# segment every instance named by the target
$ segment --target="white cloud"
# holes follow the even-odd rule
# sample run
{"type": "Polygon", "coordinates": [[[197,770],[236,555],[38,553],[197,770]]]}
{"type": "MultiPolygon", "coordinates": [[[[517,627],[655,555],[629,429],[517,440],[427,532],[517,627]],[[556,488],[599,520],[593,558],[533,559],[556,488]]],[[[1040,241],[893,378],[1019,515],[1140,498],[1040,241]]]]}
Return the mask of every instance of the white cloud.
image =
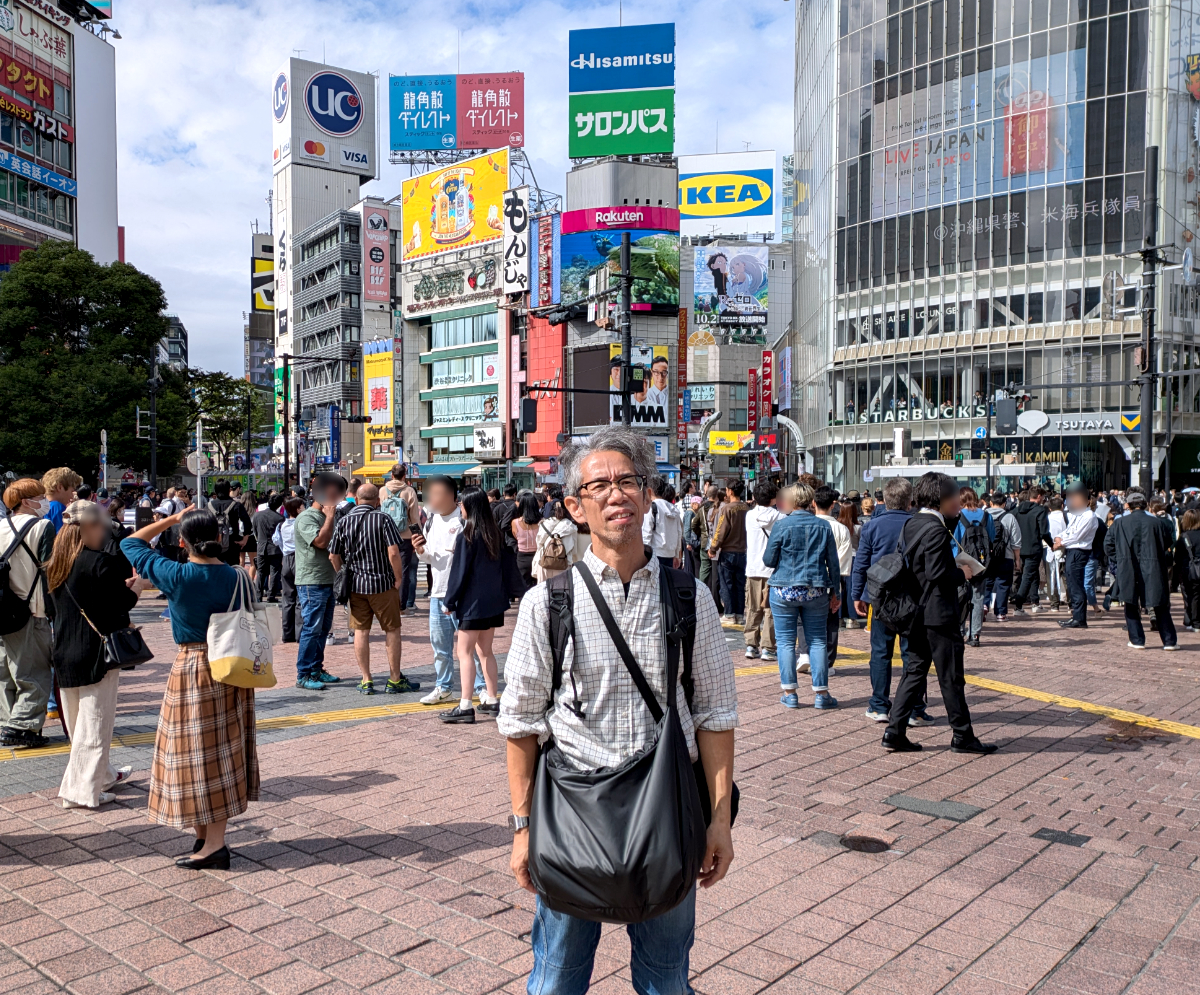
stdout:
{"type": "MultiPolygon", "coordinates": [[[[120,220],[126,228],[127,260],[162,281],[171,307],[189,329],[192,363],[241,374],[243,313],[249,306],[250,222],[269,219],[265,198],[271,187],[270,89],[273,72],[298,48],[305,58],[378,74],[385,111],[387,74],[458,70],[459,26],[462,30],[461,72],[520,70],[526,73],[526,147],[542,187],[562,192],[566,170],[567,34],[570,29],[616,24],[618,2],[585,4],[569,0],[493,1],[447,0],[437,6],[413,0],[251,0],[221,3],[196,0],[121,1],[114,19],[124,38],[117,42],[120,220]]],[[[719,121],[721,151],[769,148],[788,152],[792,142],[793,3],[765,0],[757,8],[715,0],[695,0],[687,4],[625,0],[624,23],[677,22],[677,153],[712,152],[719,121]]],[[[407,172],[385,164],[381,180],[365,190],[391,196],[407,172]]]]}

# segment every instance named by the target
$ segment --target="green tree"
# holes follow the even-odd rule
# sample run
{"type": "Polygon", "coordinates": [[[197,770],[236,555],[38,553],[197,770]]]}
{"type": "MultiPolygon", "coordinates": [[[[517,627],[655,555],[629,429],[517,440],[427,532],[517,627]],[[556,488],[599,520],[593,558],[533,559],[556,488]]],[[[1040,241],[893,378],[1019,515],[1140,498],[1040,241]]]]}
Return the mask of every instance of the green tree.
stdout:
{"type": "MultiPolygon", "coordinates": [[[[164,295],[160,283],[127,263],[100,264],[70,243],[48,240],[37,249],[24,253],[0,282],[0,466],[21,473],[38,473],[51,466],[70,465],[90,479],[97,477],[100,430],[108,430],[110,463],[145,470],[149,468],[149,442],[135,438],[136,407],[148,407],[147,385],[155,352],[167,329],[164,295]]],[[[189,435],[193,405],[186,376],[163,368],[158,406],[159,467],[173,465],[189,435]]]]}
{"type": "Polygon", "coordinates": [[[243,379],[233,377],[223,372],[192,370],[190,378],[195,413],[203,413],[203,439],[206,450],[211,446],[217,452],[219,465],[228,471],[231,467],[234,455],[245,450],[245,434],[249,417],[253,446],[261,445],[262,440],[273,438],[273,411],[271,394],[243,379]]]}

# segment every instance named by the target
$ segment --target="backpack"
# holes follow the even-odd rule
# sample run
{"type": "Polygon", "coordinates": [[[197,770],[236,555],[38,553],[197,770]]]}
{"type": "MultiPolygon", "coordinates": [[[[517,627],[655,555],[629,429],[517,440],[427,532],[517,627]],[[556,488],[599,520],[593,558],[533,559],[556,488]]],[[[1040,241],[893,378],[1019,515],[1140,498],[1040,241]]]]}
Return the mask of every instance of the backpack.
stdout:
{"type": "Polygon", "coordinates": [[[1196,550],[1185,535],[1183,541],[1189,552],[1189,559],[1187,571],[1187,578],[1189,582],[1195,583],[1200,582],[1200,559],[1197,559],[1196,550]]]}
{"type": "Polygon", "coordinates": [[[987,569],[985,576],[991,576],[997,573],[1007,557],[1008,545],[1007,531],[1004,525],[1005,517],[1009,515],[1009,511],[1004,511],[998,516],[993,519],[995,538],[991,541],[989,559],[984,562],[987,569]]]}
{"type": "Polygon", "coordinates": [[[963,528],[963,536],[960,546],[963,550],[980,562],[988,571],[995,568],[994,560],[993,541],[988,535],[985,518],[981,518],[979,522],[972,522],[964,517],[961,521],[963,528]]]}
{"type": "Polygon", "coordinates": [[[216,517],[218,525],[219,539],[223,551],[228,551],[232,543],[235,530],[234,524],[229,514],[235,502],[231,498],[224,508],[217,512],[216,517]]]}
{"type": "Polygon", "coordinates": [[[871,604],[873,619],[882,622],[886,629],[904,635],[908,635],[923,605],[916,576],[908,562],[906,554],[902,551],[903,541],[902,537],[898,539],[896,551],[885,555],[867,570],[867,589],[871,604]]]}
{"type": "Polygon", "coordinates": [[[33,519],[23,527],[0,559],[0,635],[7,635],[16,632],[25,626],[33,615],[29,606],[38,583],[42,581],[44,576],[41,566],[36,557],[25,543],[25,538],[40,519],[33,519]],[[11,559],[19,546],[26,550],[37,565],[37,573],[28,593],[23,599],[11,588],[11,559]]]}
{"type": "Polygon", "coordinates": [[[545,528],[545,522],[541,526],[547,537],[542,546],[540,566],[546,570],[565,570],[570,566],[564,544],[561,536],[545,528]]]}
{"type": "MultiPolygon", "coordinates": [[[[660,565],[660,571],[664,576],[662,585],[668,594],[663,600],[664,634],[668,642],[668,654],[681,652],[683,660],[682,672],[679,680],[690,710],[695,689],[692,670],[696,625],[695,605],[696,579],[687,571],[664,566],[660,565]]],[[[551,702],[561,686],[567,641],[574,636],[573,597],[573,574],[568,570],[546,581],[548,592],[549,637],[552,659],[551,682],[551,702]]],[[[706,825],[711,819],[711,802],[702,762],[699,758],[693,766],[706,825]]],[[[572,687],[572,712],[581,720],[586,720],[585,705],[580,699],[573,671],[570,675],[572,687]]],[[[731,801],[731,826],[739,810],[740,791],[734,783],[731,801]]]]}

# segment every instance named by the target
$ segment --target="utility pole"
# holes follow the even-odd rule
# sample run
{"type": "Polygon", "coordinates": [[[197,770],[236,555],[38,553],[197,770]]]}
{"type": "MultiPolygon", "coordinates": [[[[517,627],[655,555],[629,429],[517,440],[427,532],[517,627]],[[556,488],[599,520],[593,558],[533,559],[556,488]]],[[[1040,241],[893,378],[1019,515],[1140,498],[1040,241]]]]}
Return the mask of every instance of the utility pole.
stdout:
{"type": "Polygon", "coordinates": [[[107,490],[107,456],[108,452],[107,441],[107,431],[102,429],[100,434],[101,436],[100,459],[100,489],[107,490]]]}
{"type": "Polygon", "coordinates": [[[150,452],[150,485],[157,490],[157,434],[156,401],[157,392],[160,385],[158,374],[157,351],[151,362],[151,374],[148,385],[150,400],[150,426],[149,430],[150,452]]]}
{"type": "Polygon", "coordinates": [[[1139,381],[1141,389],[1139,446],[1140,450],[1139,484],[1149,500],[1153,488],[1153,426],[1154,398],[1157,382],[1157,361],[1155,337],[1155,296],[1157,261],[1158,162],[1159,150],[1157,146],[1147,147],[1145,161],[1146,188],[1144,222],[1142,290],[1143,352],[1139,381]]]}
{"type": "Polygon", "coordinates": [[[300,430],[302,419],[301,396],[301,376],[298,376],[295,388],[295,422],[297,427],[296,442],[296,471],[297,487],[302,485],[302,476],[303,454],[304,445],[300,430]]]}
{"type": "MultiPolygon", "coordinates": [[[[247,473],[251,473],[251,452],[253,397],[249,391],[246,397],[246,423],[244,460],[247,473]]],[[[255,388],[252,385],[250,389],[252,392],[255,388]]]]}
{"type": "Polygon", "coordinates": [[[283,490],[286,496],[288,492],[288,477],[290,462],[290,438],[289,429],[290,407],[289,403],[290,369],[291,354],[285,352],[279,357],[283,360],[282,379],[283,402],[282,407],[283,459],[283,490]]]}
{"type": "Polygon", "coordinates": [[[626,427],[631,426],[632,350],[631,325],[631,248],[630,233],[626,230],[622,235],[620,257],[619,319],[620,323],[622,357],[621,386],[622,424],[626,427]]]}

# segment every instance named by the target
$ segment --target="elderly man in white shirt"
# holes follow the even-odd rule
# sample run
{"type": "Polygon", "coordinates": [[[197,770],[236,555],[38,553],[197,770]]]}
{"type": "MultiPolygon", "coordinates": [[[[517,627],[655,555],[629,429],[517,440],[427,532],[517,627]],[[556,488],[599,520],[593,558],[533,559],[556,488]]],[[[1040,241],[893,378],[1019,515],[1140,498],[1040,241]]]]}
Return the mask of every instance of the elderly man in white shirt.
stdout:
{"type": "Polygon", "coordinates": [[[682,563],[682,520],[678,509],[664,498],[668,484],[662,476],[656,475],[650,478],[648,488],[654,498],[651,507],[642,524],[643,542],[664,565],[679,568],[682,563]]]}
{"type": "Polygon", "coordinates": [[[776,488],[767,483],[756,486],[753,493],[755,505],[746,513],[745,524],[747,551],[746,576],[746,609],[744,629],[745,658],[776,661],[776,644],[769,598],[769,580],[773,569],[765,566],[763,560],[771,530],[776,521],[785,517],[775,506],[776,488]]]}
{"type": "Polygon", "coordinates": [[[1067,590],[1072,619],[1058,623],[1064,628],[1087,628],[1087,603],[1084,579],[1098,525],[1098,519],[1089,506],[1089,491],[1082,483],[1076,483],[1066,489],[1066,527],[1054,540],[1054,549],[1065,551],[1065,566],[1067,590]]]}

